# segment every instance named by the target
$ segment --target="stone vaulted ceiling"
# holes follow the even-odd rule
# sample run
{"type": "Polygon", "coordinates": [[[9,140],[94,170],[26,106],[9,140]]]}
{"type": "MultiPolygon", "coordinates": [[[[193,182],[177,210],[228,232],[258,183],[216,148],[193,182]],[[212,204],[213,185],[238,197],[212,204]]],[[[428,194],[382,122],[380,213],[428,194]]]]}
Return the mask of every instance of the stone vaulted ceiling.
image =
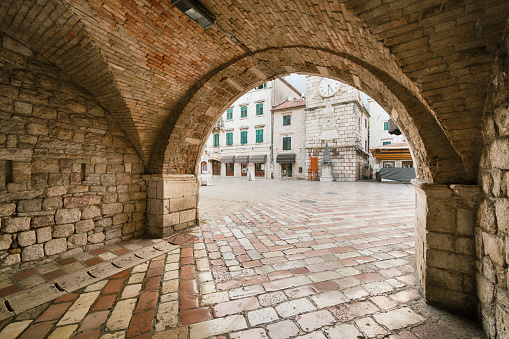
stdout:
{"type": "MultiPolygon", "coordinates": [[[[202,4],[216,17],[216,25],[208,30],[202,29],[167,1],[87,0],[50,0],[28,1],[2,0],[0,4],[0,29],[54,63],[74,78],[76,82],[96,96],[122,125],[151,172],[192,173],[196,159],[214,121],[229,102],[257,83],[291,71],[336,77],[359,87],[380,102],[386,108],[401,108],[409,113],[395,120],[408,125],[404,128],[415,149],[423,149],[417,156],[424,163],[436,155],[450,170],[464,173],[454,180],[475,181],[481,142],[480,127],[486,87],[509,12],[509,2],[501,0],[466,1],[454,0],[362,0],[340,1],[303,0],[289,1],[251,1],[203,0],[202,4]],[[199,93],[207,93],[209,97],[195,98],[199,93]],[[342,79],[346,69],[350,74],[342,79]]],[[[450,177],[444,176],[441,181],[451,181],[450,177]]]]}

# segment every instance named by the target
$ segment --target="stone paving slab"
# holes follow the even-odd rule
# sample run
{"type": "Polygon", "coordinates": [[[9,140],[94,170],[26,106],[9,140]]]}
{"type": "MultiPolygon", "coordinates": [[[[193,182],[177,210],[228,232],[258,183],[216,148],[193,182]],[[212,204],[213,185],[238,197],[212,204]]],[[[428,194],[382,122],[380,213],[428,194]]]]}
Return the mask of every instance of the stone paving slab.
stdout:
{"type": "MultiPolygon", "coordinates": [[[[60,293],[51,297],[37,298],[37,306],[21,312],[15,297],[32,289],[16,285],[21,290],[4,297],[15,301],[15,312],[0,309],[0,316],[5,313],[10,317],[0,321],[0,338],[141,338],[328,338],[381,338],[404,339],[429,338],[485,338],[478,326],[464,319],[427,305],[422,299],[415,275],[413,248],[413,187],[404,185],[387,185],[376,183],[321,183],[268,181],[280,195],[266,194],[272,199],[248,201],[251,195],[260,193],[252,185],[245,189],[247,202],[240,205],[232,204],[231,211],[218,217],[214,212],[204,211],[215,218],[203,219],[199,226],[190,230],[190,234],[197,237],[193,242],[176,246],[164,241],[137,240],[122,245],[128,252],[112,257],[108,249],[95,249],[93,253],[84,253],[75,260],[84,267],[49,281],[44,275],[62,266],[57,262],[8,274],[5,279],[23,280],[32,277],[44,279],[35,288],[53,288],[60,293]],[[101,255],[107,259],[85,267],[85,261],[97,259],[101,255]]],[[[232,180],[223,186],[214,185],[201,192],[201,199],[215,199],[227,205],[231,198],[227,184],[243,186],[242,182],[232,180]]]]}

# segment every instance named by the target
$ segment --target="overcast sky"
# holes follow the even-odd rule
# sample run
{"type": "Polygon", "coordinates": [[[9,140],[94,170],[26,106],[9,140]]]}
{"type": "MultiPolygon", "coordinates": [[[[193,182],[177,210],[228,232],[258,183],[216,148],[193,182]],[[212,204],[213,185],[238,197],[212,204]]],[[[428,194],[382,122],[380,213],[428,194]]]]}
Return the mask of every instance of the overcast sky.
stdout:
{"type": "Polygon", "coordinates": [[[285,77],[286,82],[287,81],[300,92],[301,92],[304,97],[306,93],[306,77],[305,75],[293,74],[293,73],[290,75],[285,77]]]}

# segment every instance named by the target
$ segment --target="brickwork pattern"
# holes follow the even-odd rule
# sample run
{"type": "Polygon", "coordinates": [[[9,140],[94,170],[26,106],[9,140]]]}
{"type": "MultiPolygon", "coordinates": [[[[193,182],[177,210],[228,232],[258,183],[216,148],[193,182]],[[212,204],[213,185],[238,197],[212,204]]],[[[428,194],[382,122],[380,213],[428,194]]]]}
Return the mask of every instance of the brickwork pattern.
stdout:
{"type": "Polygon", "coordinates": [[[234,3],[204,1],[204,5],[215,15],[217,24],[207,31],[201,29],[168,2],[127,4],[110,1],[99,3],[76,1],[69,6],[55,0],[38,2],[3,1],[1,5],[1,30],[45,57],[72,76],[114,114],[153,173],[194,173],[202,149],[197,144],[204,143],[212,124],[228,105],[248,89],[278,75],[296,72],[334,77],[361,89],[377,100],[395,119],[413,145],[421,166],[421,177],[443,183],[475,181],[479,156],[478,140],[484,92],[477,89],[486,84],[509,9],[507,2],[498,0],[480,1],[472,4],[463,2],[410,3],[403,1],[386,3],[370,0],[315,4],[311,1],[301,0],[277,5],[274,11],[267,12],[264,4],[247,2],[234,3]]]}
{"type": "Polygon", "coordinates": [[[1,46],[0,109],[0,206],[1,233],[0,256],[3,265],[9,265],[41,259],[76,254],[85,249],[89,250],[144,233],[144,225],[146,205],[146,184],[141,175],[144,171],[144,166],[137,153],[113,117],[98,104],[91,95],[71,82],[67,75],[25,47],[5,35],[0,35],[1,46]]]}
{"type": "Polygon", "coordinates": [[[478,210],[477,226],[475,230],[477,262],[477,289],[480,301],[482,320],[485,331],[490,338],[501,338],[509,336],[509,273],[508,269],[509,257],[509,129],[509,82],[508,78],[509,70],[508,44],[509,40],[509,25],[505,29],[503,47],[499,50],[495,68],[490,80],[490,85],[484,109],[483,134],[484,138],[482,159],[480,165],[480,173],[482,185],[485,196],[478,210]]]}

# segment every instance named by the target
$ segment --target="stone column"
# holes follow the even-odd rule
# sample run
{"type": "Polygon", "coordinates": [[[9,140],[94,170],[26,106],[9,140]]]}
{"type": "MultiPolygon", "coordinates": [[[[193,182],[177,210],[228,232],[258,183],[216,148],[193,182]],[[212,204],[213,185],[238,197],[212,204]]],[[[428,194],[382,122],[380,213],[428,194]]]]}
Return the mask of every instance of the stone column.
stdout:
{"type": "Polygon", "coordinates": [[[476,185],[444,185],[428,183],[421,180],[413,180],[416,194],[416,240],[415,251],[417,268],[425,299],[429,303],[447,309],[461,312],[473,316],[477,313],[477,299],[475,283],[476,259],[474,234],[475,216],[482,194],[480,187],[476,185]]]}
{"type": "Polygon", "coordinates": [[[198,178],[193,175],[151,175],[149,180],[148,191],[147,218],[147,229],[149,234],[161,237],[169,236],[175,232],[198,224],[198,210],[197,206],[198,202],[199,184],[198,178]]]}

